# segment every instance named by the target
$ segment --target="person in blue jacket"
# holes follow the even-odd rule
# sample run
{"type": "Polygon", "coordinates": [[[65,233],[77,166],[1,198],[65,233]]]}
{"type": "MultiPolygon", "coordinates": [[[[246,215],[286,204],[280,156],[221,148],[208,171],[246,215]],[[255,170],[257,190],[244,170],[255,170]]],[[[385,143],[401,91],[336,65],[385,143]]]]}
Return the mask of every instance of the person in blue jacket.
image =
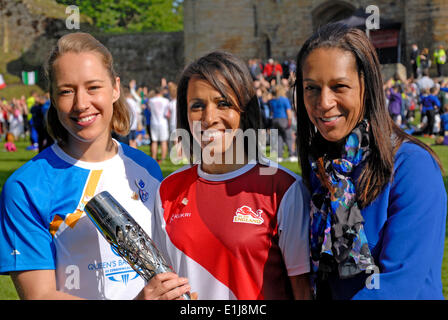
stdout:
{"type": "Polygon", "coordinates": [[[427,126],[423,131],[432,136],[434,133],[434,127],[435,117],[438,110],[441,106],[440,101],[436,94],[437,88],[433,87],[429,89],[425,89],[420,96],[420,100],[422,104],[422,108],[421,113],[422,115],[426,115],[427,119],[427,126]]]}
{"type": "Polygon", "coordinates": [[[316,299],[443,299],[441,276],[441,270],[446,228],[447,197],[441,173],[443,169],[437,156],[429,147],[400,129],[392,120],[386,106],[380,65],[375,49],[363,31],[337,23],[324,26],[306,41],[297,56],[297,77],[295,85],[297,104],[299,162],[304,180],[311,192],[310,231],[310,249],[313,266],[313,284],[316,299]]]}
{"type": "Polygon", "coordinates": [[[389,100],[389,104],[388,109],[391,116],[394,122],[399,126],[400,126],[402,121],[401,116],[402,102],[402,98],[401,94],[399,90],[400,86],[396,84],[391,88],[390,88],[388,94],[387,92],[387,97],[389,100]]]}
{"type": "Polygon", "coordinates": [[[291,105],[288,98],[286,96],[286,89],[282,85],[278,85],[273,88],[273,92],[274,98],[269,100],[271,119],[272,117],[272,128],[278,130],[278,134],[274,139],[272,148],[278,153],[279,161],[282,161],[283,152],[284,148],[284,143],[286,143],[288,151],[288,156],[293,157],[295,156],[292,150],[292,134],[291,130],[292,118],[293,117],[291,105]]]}

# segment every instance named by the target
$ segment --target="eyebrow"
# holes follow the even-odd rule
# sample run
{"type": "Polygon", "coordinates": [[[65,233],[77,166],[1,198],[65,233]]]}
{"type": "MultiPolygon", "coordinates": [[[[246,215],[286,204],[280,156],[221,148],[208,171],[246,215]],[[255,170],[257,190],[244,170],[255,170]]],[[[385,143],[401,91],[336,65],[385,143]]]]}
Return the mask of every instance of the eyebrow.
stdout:
{"type": "MultiPolygon", "coordinates": [[[[219,101],[223,99],[228,100],[225,96],[217,96],[212,99],[215,101],[219,101]]],[[[202,102],[205,100],[203,99],[198,97],[194,97],[189,100],[190,101],[197,101],[202,102]]]]}
{"type": "MultiPolygon", "coordinates": [[[[350,79],[346,77],[338,77],[340,78],[332,79],[332,81],[350,81],[350,79]]],[[[316,80],[308,78],[304,78],[303,81],[314,82],[316,82],[316,80]]]]}
{"type": "MultiPolygon", "coordinates": [[[[98,79],[94,79],[93,80],[85,81],[87,82],[83,83],[87,85],[95,82],[99,82],[102,83],[106,81],[98,79]]],[[[60,87],[69,87],[73,86],[72,84],[68,83],[64,83],[60,85],[57,85],[58,89],[60,87]]]]}

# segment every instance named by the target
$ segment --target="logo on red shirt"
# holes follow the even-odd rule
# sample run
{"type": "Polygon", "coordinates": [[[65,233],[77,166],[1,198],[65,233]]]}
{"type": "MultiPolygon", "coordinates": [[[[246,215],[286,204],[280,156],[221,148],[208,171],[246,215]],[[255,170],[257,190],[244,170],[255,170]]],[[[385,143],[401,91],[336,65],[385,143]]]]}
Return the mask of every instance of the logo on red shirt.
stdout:
{"type": "Polygon", "coordinates": [[[237,222],[255,224],[259,225],[263,223],[264,221],[261,215],[263,211],[261,210],[254,211],[253,209],[248,206],[242,206],[236,210],[236,213],[233,219],[233,222],[237,222]]]}

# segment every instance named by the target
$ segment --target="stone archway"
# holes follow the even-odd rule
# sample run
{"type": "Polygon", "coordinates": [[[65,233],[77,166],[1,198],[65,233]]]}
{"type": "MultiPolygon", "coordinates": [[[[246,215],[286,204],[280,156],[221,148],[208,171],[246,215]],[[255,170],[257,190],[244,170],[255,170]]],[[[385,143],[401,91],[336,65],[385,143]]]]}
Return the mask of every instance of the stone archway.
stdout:
{"type": "Polygon", "coordinates": [[[312,11],[313,25],[313,29],[316,30],[321,26],[326,24],[332,22],[338,21],[349,17],[353,14],[356,8],[348,2],[344,1],[327,1],[322,4],[318,6],[312,11]]]}

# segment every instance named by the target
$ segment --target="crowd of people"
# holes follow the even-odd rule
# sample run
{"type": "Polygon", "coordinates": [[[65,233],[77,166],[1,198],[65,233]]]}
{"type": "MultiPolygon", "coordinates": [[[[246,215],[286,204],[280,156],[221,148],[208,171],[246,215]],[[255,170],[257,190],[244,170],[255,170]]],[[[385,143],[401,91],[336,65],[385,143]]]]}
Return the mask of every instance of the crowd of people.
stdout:
{"type": "Polygon", "coordinates": [[[421,78],[410,78],[403,80],[397,75],[387,81],[384,86],[388,111],[396,124],[408,133],[414,135],[428,137],[434,140],[434,144],[448,145],[448,80],[445,78],[430,78],[427,70],[423,70],[421,78]],[[417,110],[420,114],[420,119],[416,121],[417,110]]]}
{"type": "MultiPolygon", "coordinates": [[[[136,148],[142,145],[151,145],[151,155],[154,159],[158,159],[158,145],[161,144],[161,154],[159,161],[165,160],[168,154],[169,135],[176,127],[176,83],[167,81],[162,77],[160,85],[150,90],[145,86],[137,87],[135,80],[131,80],[128,85],[123,87],[123,95],[129,108],[132,112],[130,132],[124,136],[114,133],[114,137],[118,140],[136,148]]],[[[4,98],[0,98],[0,135],[1,141],[9,142],[8,146],[19,140],[29,140],[30,144],[27,150],[40,152],[54,142],[45,127],[45,119],[46,113],[50,106],[49,92],[41,94],[33,90],[27,98],[24,94],[19,98],[14,98],[9,101],[4,98]]]]}
{"type": "MultiPolygon", "coordinates": [[[[413,45],[411,56],[411,77],[403,80],[398,74],[384,82],[384,89],[388,110],[395,123],[409,134],[433,138],[436,144],[448,145],[448,81],[443,76],[444,57],[445,53],[440,46],[434,53],[434,61],[437,65],[438,78],[429,78],[429,69],[431,61],[426,47],[417,55],[417,46],[413,45]],[[416,111],[420,111],[420,120],[416,123],[416,111]]],[[[297,117],[293,105],[292,88],[295,78],[296,66],[294,60],[286,60],[281,63],[271,58],[264,62],[260,59],[255,58],[248,61],[248,65],[253,81],[261,110],[263,128],[266,132],[267,145],[271,145],[270,155],[280,161],[297,161],[296,142],[297,117]],[[270,129],[276,129],[275,135],[270,129]]],[[[133,114],[130,133],[124,137],[114,134],[115,138],[136,148],[145,145],[150,146],[150,155],[160,162],[166,160],[171,146],[170,135],[176,128],[176,83],[162,78],[159,85],[150,89],[142,83],[139,87],[134,79],[124,88],[124,95],[133,114]]],[[[45,129],[45,113],[50,104],[48,93],[40,95],[33,90],[28,98],[24,96],[10,100],[0,99],[0,139],[9,145],[19,138],[30,140],[29,150],[41,151],[53,141],[45,129]]]]}
{"type": "Polygon", "coordinates": [[[167,159],[171,133],[176,129],[176,94],[177,86],[174,82],[161,78],[160,85],[150,90],[147,86],[137,86],[136,80],[131,80],[128,87],[124,88],[126,100],[132,112],[131,132],[126,137],[116,136],[118,140],[122,141],[135,148],[144,145],[150,145],[150,153],[152,157],[160,162],[167,159]],[[161,153],[159,157],[159,145],[161,153]]]}
{"type": "MultiPolygon", "coordinates": [[[[250,59],[248,65],[253,81],[261,110],[263,128],[266,132],[267,145],[271,145],[271,156],[282,161],[298,161],[295,143],[295,132],[297,120],[293,106],[291,86],[294,80],[295,62],[291,60],[286,60],[281,64],[271,58],[264,64],[258,59],[250,59]],[[275,135],[270,129],[276,129],[275,135]]],[[[150,146],[150,153],[152,157],[160,162],[167,159],[169,150],[173,143],[170,139],[170,135],[176,128],[176,96],[177,84],[162,77],[160,85],[150,88],[143,84],[137,85],[136,80],[131,80],[128,84],[123,86],[123,94],[129,107],[132,112],[130,133],[125,136],[121,136],[114,133],[114,138],[135,148],[145,145],[150,146]]],[[[0,99],[0,133],[2,141],[6,141],[6,134],[10,132],[14,140],[21,139],[30,139],[28,150],[41,151],[54,142],[45,129],[45,112],[49,109],[50,101],[48,92],[41,95],[33,90],[28,98],[24,96],[10,101],[0,99]]]]}
{"type": "Polygon", "coordinates": [[[14,98],[9,101],[0,97],[0,136],[3,141],[7,141],[9,146],[14,145],[15,141],[19,139],[29,139],[30,143],[26,150],[42,151],[45,148],[53,143],[53,140],[48,133],[45,127],[45,115],[50,105],[50,101],[48,93],[40,94],[33,90],[27,98],[24,94],[19,98],[14,98]]]}
{"type": "Polygon", "coordinates": [[[250,59],[248,65],[250,70],[260,107],[263,127],[266,131],[267,144],[269,144],[271,148],[270,154],[281,162],[285,160],[293,162],[298,160],[295,143],[295,135],[297,120],[293,106],[292,87],[294,81],[295,67],[295,62],[286,60],[281,64],[272,58],[263,64],[260,59],[250,59]],[[272,129],[277,130],[271,134],[272,129]],[[287,157],[283,157],[286,151],[287,157]],[[283,149],[286,144],[287,150],[283,149]]]}

